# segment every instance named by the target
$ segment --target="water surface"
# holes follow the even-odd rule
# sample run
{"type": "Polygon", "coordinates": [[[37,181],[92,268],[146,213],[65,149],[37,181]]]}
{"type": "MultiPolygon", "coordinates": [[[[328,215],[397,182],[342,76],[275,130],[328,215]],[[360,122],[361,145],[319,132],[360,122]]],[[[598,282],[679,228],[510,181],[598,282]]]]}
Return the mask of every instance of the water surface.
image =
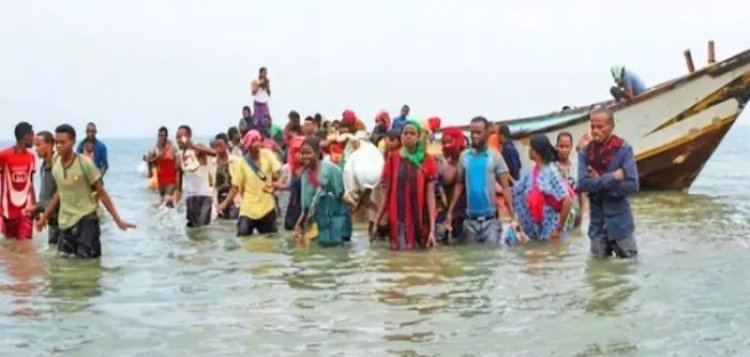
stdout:
{"type": "Polygon", "coordinates": [[[494,246],[443,247],[425,252],[391,253],[384,244],[369,245],[361,228],[350,248],[295,250],[284,236],[239,239],[233,236],[232,224],[219,224],[207,230],[186,233],[180,215],[161,212],[149,206],[157,197],[144,188],[145,182],[135,171],[139,158],[151,143],[147,140],[108,140],[113,168],[105,182],[123,217],[139,224],[137,231],[122,233],[109,220],[103,227],[103,259],[94,262],[58,259],[41,233],[30,245],[4,241],[0,248],[0,346],[3,355],[31,356],[55,354],[100,356],[167,355],[389,355],[517,355],[521,356],[678,355],[740,355],[750,353],[750,275],[747,264],[750,205],[749,172],[741,165],[750,145],[744,138],[750,135],[750,128],[738,127],[731,132],[689,193],[644,193],[634,200],[640,255],[636,263],[589,260],[587,239],[576,233],[568,244],[535,245],[518,249],[494,246]]]}

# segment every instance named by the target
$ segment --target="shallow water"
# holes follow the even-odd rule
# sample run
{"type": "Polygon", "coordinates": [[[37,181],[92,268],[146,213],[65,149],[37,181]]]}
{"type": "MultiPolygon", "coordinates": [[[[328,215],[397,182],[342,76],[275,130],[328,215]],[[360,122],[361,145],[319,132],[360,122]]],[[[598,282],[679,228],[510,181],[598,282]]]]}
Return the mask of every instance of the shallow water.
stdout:
{"type": "Polygon", "coordinates": [[[740,355],[750,353],[750,275],[747,264],[750,205],[749,173],[740,163],[750,144],[742,139],[750,134],[750,127],[735,127],[689,193],[644,193],[634,200],[640,255],[636,263],[589,260],[587,240],[577,233],[568,244],[546,244],[515,249],[495,246],[444,247],[424,252],[391,253],[383,243],[368,244],[361,229],[349,248],[294,250],[285,236],[240,239],[233,237],[231,224],[220,224],[208,230],[186,233],[180,215],[147,206],[156,199],[135,171],[139,158],[151,142],[140,140],[108,141],[114,167],[105,182],[123,216],[140,226],[135,232],[118,232],[109,220],[103,230],[103,258],[97,262],[58,259],[42,234],[29,243],[4,242],[0,247],[0,349],[3,355],[196,355],[204,352],[213,355],[452,355],[588,356],[611,355],[740,355]]]}

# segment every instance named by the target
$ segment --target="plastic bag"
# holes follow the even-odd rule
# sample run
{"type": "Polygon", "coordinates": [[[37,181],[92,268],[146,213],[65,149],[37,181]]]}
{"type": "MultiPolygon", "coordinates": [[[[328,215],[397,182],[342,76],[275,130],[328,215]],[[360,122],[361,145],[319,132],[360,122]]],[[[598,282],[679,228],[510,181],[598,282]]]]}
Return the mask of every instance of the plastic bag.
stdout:
{"type": "Polygon", "coordinates": [[[348,158],[343,171],[344,175],[344,180],[345,192],[358,192],[367,189],[372,189],[378,185],[380,181],[384,164],[384,157],[378,148],[373,144],[366,140],[360,140],[359,148],[353,151],[348,158]]]}
{"type": "Polygon", "coordinates": [[[148,164],[144,161],[142,161],[137,168],[137,172],[145,177],[148,177],[149,175],[149,168],[148,164]]]}

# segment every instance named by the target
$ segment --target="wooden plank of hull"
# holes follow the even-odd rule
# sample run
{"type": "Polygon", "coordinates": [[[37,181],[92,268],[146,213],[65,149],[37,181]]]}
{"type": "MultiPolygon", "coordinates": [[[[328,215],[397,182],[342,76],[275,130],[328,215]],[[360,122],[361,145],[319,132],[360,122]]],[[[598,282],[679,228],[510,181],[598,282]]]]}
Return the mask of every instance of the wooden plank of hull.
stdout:
{"type": "Polygon", "coordinates": [[[637,155],[636,160],[639,171],[641,188],[645,190],[653,189],[670,190],[687,190],[699,174],[726,134],[730,130],[737,118],[737,114],[721,120],[717,120],[711,125],[702,130],[691,133],[677,140],[666,144],[657,150],[637,155]]]}

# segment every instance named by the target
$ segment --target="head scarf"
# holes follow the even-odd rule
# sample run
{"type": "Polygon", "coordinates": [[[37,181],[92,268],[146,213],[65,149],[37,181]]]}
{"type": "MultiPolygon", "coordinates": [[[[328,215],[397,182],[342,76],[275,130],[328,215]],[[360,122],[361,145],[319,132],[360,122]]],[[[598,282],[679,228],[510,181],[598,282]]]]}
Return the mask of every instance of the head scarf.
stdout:
{"type": "Polygon", "coordinates": [[[295,156],[301,148],[305,138],[304,136],[293,136],[289,141],[289,146],[287,158],[287,163],[289,166],[291,172],[293,173],[296,169],[297,164],[295,160],[295,156]]]}
{"type": "Polygon", "coordinates": [[[404,146],[402,146],[402,156],[413,163],[418,166],[421,165],[426,155],[424,138],[423,137],[424,130],[418,120],[410,119],[405,124],[402,128],[402,133],[405,128],[408,125],[414,126],[417,130],[417,144],[414,151],[410,151],[404,146]]]}
{"type": "Polygon", "coordinates": [[[624,66],[620,65],[614,65],[610,67],[610,71],[612,76],[615,81],[616,82],[620,82],[622,79],[624,70],[624,66]]]}
{"type": "Polygon", "coordinates": [[[355,112],[351,110],[346,110],[343,112],[342,119],[342,123],[344,123],[350,125],[355,123],[357,118],[355,112]]]}
{"type": "Polygon", "coordinates": [[[384,110],[382,110],[376,115],[375,119],[375,123],[378,124],[382,124],[384,125],[386,129],[391,127],[391,120],[390,116],[388,112],[384,110]]]}
{"type": "Polygon", "coordinates": [[[245,135],[242,142],[243,146],[247,149],[249,149],[252,144],[256,141],[262,141],[262,138],[260,133],[256,130],[249,130],[245,135]]]}
{"type": "Polygon", "coordinates": [[[456,156],[462,152],[465,147],[466,143],[466,139],[463,132],[460,128],[456,127],[449,127],[443,130],[443,136],[452,138],[452,144],[449,146],[444,146],[442,150],[452,156],[456,156]]]}
{"type": "Polygon", "coordinates": [[[530,140],[530,147],[541,157],[542,161],[546,164],[559,161],[558,154],[556,149],[551,143],[548,137],[544,134],[534,134],[530,140]]]}
{"type": "Polygon", "coordinates": [[[436,116],[433,116],[427,120],[429,128],[429,129],[432,133],[436,132],[440,129],[441,125],[441,118],[436,116]]]}

